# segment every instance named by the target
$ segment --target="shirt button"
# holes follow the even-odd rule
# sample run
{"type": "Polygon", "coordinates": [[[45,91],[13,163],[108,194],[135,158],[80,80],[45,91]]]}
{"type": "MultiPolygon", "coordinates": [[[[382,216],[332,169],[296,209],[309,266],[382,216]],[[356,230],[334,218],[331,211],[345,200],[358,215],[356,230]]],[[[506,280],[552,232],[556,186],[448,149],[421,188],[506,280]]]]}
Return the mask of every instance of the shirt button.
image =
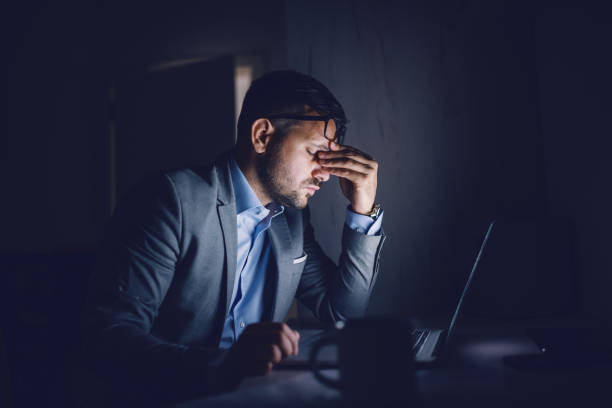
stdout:
{"type": "Polygon", "coordinates": [[[246,322],[242,321],[240,323],[240,328],[244,328],[245,327],[245,323],[246,322]]]}

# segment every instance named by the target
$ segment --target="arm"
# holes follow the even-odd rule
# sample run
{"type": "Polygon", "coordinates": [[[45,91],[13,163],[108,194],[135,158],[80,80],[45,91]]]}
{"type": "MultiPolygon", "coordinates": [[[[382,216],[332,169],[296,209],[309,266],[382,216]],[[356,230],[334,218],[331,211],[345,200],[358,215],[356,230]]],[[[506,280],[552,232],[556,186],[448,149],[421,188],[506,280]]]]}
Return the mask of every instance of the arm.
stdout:
{"type": "Polygon", "coordinates": [[[377,188],[377,177],[378,163],[369,155],[353,147],[339,145],[330,141],[330,151],[319,151],[316,158],[321,167],[316,171],[318,176],[323,179],[329,174],[337,176],[343,193],[350,202],[350,206],[342,237],[342,250],[338,267],[334,264],[323,252],[315,240],[313,230],[310,224],[308,210],[304,211],[304,250],[309,255],[297,292],[297,297],[312,310],[316,317],[325,321],[334,321],[350,319],[362,316],[365,312],[377,276],[380,252],[385,236],[380,229],[381,217],[374,223],[363,221],[363,214],[368,214],[373,207],[377,188]]]}
{"type": "Polygon", "coordinates": [[[340,256],[339,265],[335,264],[323,251],[314,238],[314,232],[309,220],[309,212],[307,207],[303,212],[304,216],[304,251],[309,255],[300,281],[296,295],[299,300],[309,308],[319,320],[333,322],[361,317],[365,313],[378,273],[380,252],[386,237],[382,231],[379,235],[367,235],[352,229],[345,224],[342,239],[342,251],[340,256]]]}
{"type": "Polygon", "coordinates": [[[219,390],[223,379],[218,369],[223,353],[218,349],[195,348],[171,343],[155,337],[151,333],[155,318],[172,281],[181,250],[181,207],[171,179],[167,176],[143,184],[127,198],[115,212],[99,256],[98,262],[91,279],[88,301],[83,320],[83,339],[85,355],[90,365],[108,379],[131,390],[145,390],[170,399],[174,395],[186,396],[219,390]]]}

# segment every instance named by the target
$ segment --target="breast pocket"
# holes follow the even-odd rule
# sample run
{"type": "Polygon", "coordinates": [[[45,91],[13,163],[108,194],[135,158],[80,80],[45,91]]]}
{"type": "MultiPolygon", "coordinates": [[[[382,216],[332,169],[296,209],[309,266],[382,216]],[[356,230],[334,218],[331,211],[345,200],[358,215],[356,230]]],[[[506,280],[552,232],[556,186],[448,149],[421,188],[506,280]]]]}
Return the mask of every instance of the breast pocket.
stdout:
{"type": "Polygon", "coordinates": [[[292,275],[294,279],[297,277],[301,276],[302,273],[304,269],[308,255],[304,253],[300,257],[290,258],[291,260],[288,266],[291,271],[292,275]]]}
{"type": "Polygon", "coordinates": [[[292,263],[295,265],[304,263],[306,260],[308,256],[307,254],[304,254],[301,256],[293,259],[292,263]]]}

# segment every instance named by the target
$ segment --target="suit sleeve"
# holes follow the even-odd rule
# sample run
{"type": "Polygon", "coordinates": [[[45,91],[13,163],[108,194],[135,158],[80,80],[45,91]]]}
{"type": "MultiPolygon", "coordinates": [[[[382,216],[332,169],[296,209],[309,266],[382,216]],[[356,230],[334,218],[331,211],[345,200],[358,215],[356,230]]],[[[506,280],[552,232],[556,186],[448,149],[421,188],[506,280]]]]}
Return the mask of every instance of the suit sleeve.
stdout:
{"type": "Polygon", "coordinates": [[[304,250],[308,256],[299,284],[296,295],[299,300],[310,309],[319,320],[333,322],[354,319],[364,315],[378,274],[380,252],[386,237],[381,229],[380,235],[370,236],[355,230],[344,224],[342,239],[342,249],[338,265],[333,262],[323,251],[314,238],[314,232],[309,219],[309,212],[307,207],[303,212],[304,236],[304,250]]]}
{"type": "Polygon", "coordinates": [[[195,348],[162,340],[151,334],[155,319],[173,278],[181,249],[182,224],[180,203],[171,179],[165,175],[162,179],[149,180],[141,185],[118,207],[112,219],[91,278],[87,304],[83,316],[83,349],[88,365],[116,386],[120,386],[136,393],[140,390],[168,399],[215,391],[221,386],[213,380],[220,380],[219,373],[215,372],[217,365],[223,358],[223,352],[218,349],[195,348]]]}

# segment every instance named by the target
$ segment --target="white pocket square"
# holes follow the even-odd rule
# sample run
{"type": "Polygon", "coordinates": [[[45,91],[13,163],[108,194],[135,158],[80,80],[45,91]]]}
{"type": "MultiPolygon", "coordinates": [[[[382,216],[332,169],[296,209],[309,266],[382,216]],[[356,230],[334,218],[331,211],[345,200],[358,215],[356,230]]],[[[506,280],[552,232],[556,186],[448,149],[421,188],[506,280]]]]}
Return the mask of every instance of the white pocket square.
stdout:
{"type": "Polygon", "coordinates": [[[303,262],[307,259],[308,255],[306,254],[298,258],[293,259],[293,264],[298,264],[303,262]]]}

